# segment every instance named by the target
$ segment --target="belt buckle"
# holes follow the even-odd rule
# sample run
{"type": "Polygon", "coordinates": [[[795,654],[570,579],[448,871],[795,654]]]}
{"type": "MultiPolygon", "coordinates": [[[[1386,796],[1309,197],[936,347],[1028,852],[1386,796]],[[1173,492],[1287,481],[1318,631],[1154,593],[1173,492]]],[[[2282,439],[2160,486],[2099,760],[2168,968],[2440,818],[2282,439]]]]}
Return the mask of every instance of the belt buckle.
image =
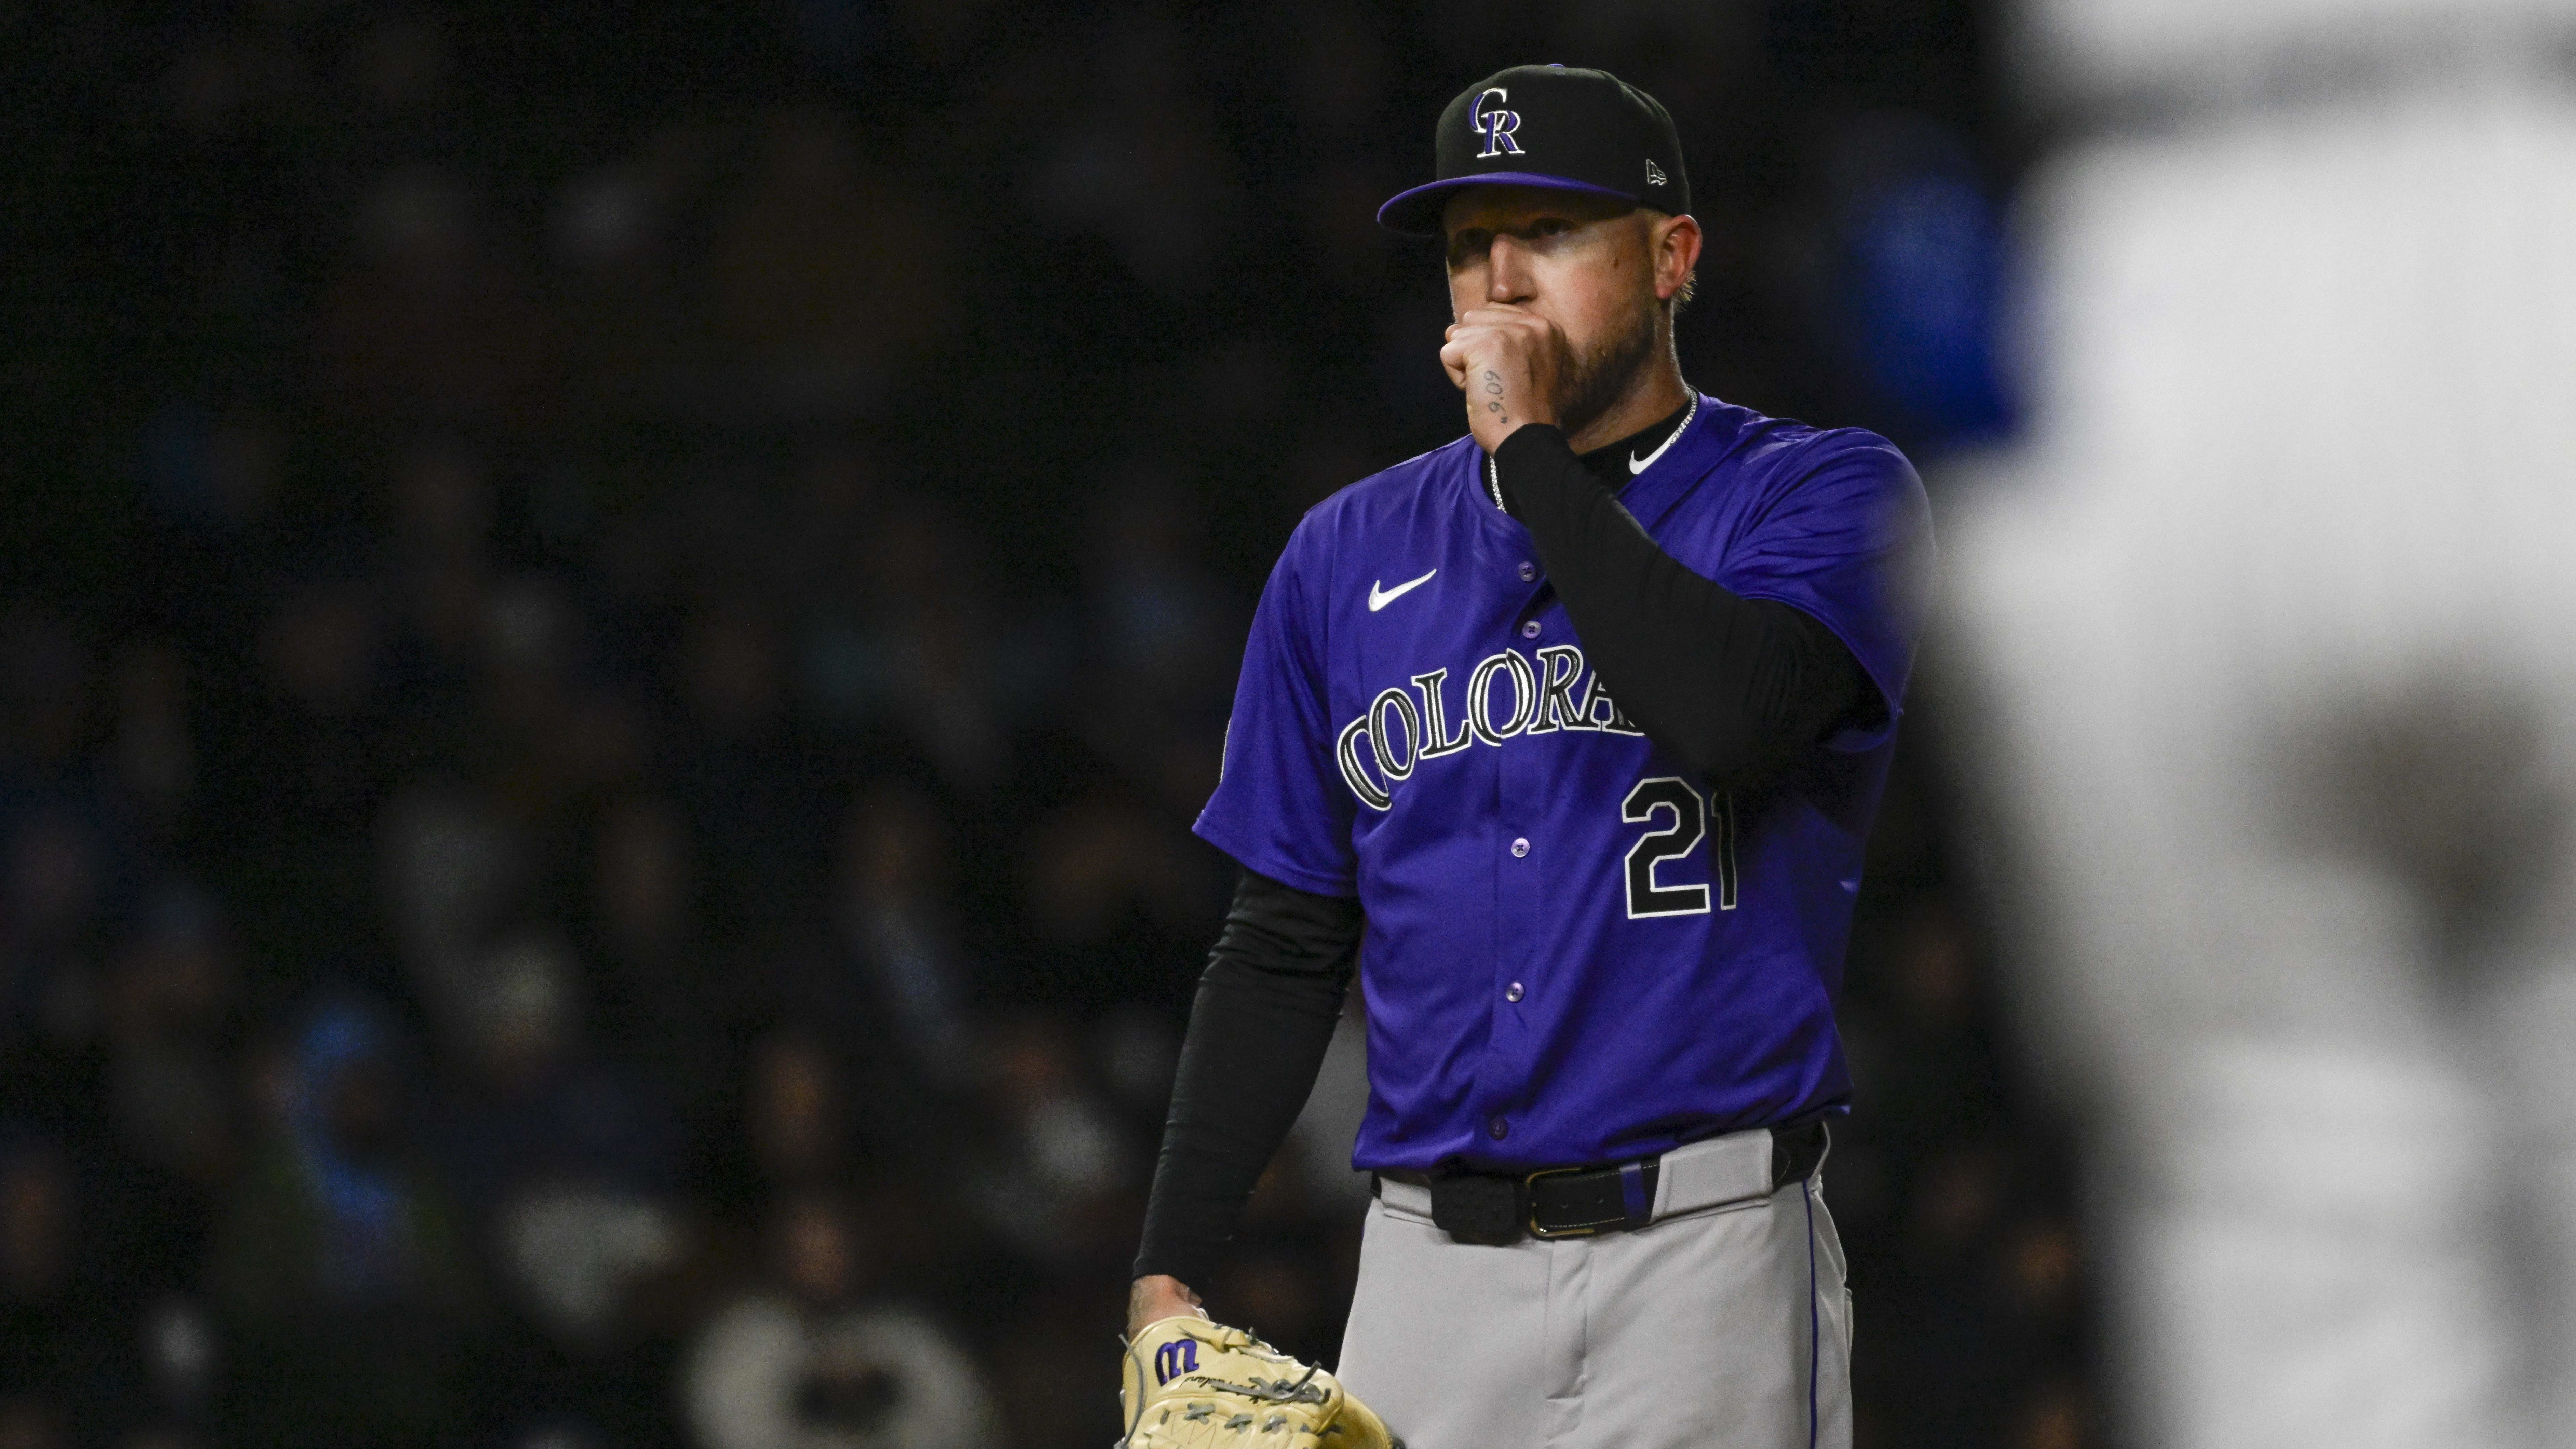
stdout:
{"type": "Polygon", "coordinates": [[[1534,1189],[1537,1180],[1548,1176],[1573,1174],[1589,1170],[1581,1167],[1562,1167],[1535,1171],[1523,1177],[1523,1191],[1528,1203],[1524,1224],[1532,1237],[1544,1240],[1567,1239],[1599,1235],[1604,1230],[1600,1225],[1554,1230],[1543,1228],[1536,1218],[1536,1197],[1534,1189]]]}

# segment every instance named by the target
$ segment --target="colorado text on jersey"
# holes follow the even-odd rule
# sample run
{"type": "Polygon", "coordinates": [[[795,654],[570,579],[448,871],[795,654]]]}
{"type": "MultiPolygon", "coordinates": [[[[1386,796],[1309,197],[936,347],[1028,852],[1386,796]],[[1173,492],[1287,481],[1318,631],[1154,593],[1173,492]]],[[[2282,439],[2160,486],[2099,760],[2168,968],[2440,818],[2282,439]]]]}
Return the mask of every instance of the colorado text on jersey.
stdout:
{"type": "MultiPolygon", "coordinates": [[[[1516,737],[1574,730],[1641,738],[1644,733],[1624,715],[1576,646],[1545,646],[1530,656],[1508,647],[1482,659],[1468,672],[1453,729],[1447,667],[1412,676],[1413,692],[1389,686],[1338,733],[1335,753],[1344,781],[1361,802],[1383,813],[1393,807],[1393,790],[1426,761],[1461,753],[1477,743],[1499,746],[1516,737]],[[1510,713],[1496,722],[1495,685],[1507,676],[1512,688],[1510,713]]],[[[1728,795],[1707,795],[1677,775],[1640,779],[1620,805],[1623,822],[1653,826],[1629,848],[1626,858],[1627,915],[1631,919],[1733,911],[1738,897],[1734,808],[1728,795]],[[1657,867],[1690,854],[1713,833],[1709,885],[1659,881],[1657,867]]]]}
{"type": "Polygon", "coordinates": [[[1636,737],[1643,733],[1623,715],[1596,674],[1589,674],[1578,647],[1561,645],[1537,648],[1535,660],[1510,647],[1481,659],[1467,675],[1453,732],[1445,667],[1411,677],[1415,692],[1392,686],[1378,693],[1364,712],[1341,728],[1335,754],[1344,780],[1360,801],[1379,811],[1391,808],[1393,786],[1410,778],[1419,763],[1462,752],[1478,742],[1499,747],[1513,737],[1580,729],[1636,737]],[[1507,675],[1512,687],[1510,713],[1499,723],[1493,718],[1495,685],[1507,675]],[[1367,744],[1368,760],[1359,752],[1367,744]]]}

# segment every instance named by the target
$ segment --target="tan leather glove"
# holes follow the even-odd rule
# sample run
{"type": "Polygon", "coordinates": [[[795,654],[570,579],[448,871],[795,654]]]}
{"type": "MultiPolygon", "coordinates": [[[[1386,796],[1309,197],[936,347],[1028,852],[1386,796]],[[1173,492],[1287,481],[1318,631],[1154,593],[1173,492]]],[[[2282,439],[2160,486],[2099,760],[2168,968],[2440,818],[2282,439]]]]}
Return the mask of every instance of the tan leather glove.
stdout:
{"type": "Polygon", "coordinates": [[[1120,1398],[1128,1428],[1122,1449],[1403,1449],[1374,1413],[1348,1394],[1332,1375],[1273,1350],[1245,1332],[1193,1317],[1172,1317],[1151,1324],[1128,1344],[1120,1398]]]}

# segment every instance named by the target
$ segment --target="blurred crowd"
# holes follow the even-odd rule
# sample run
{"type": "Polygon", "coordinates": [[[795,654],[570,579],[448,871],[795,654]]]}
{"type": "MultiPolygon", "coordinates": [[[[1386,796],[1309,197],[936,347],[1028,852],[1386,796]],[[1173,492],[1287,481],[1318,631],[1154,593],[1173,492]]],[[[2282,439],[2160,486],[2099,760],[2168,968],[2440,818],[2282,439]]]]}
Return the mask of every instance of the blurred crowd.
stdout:
{"type": "MultiPolygon", "coordinates": [[[[526,1449],[1099,1446],[1115,1437],[1116,1329],[1180,1029],[1233,869],[1186,830],[1212,783],[1249,604],[1296,512],[1335,487],[1455,433],[1435,257],[1377,233],[1372,208],[1427,164],[1429,119],[1458,83],[1537,53],[1621,69],[1682,116],[1712,244],[1683,346],[1696,383],[1771,410],[1875,425],[1927,453],[2007,422],[1982,339],[1996,262],[1977,16],[1945,5],[1465,7],[1252,6],[1235,15],[838,0],[589,13],[267,0],[20,24],[61,125],[21,157],[73,203],[30,223],[6,287],[51,322],[15,376],[0,640],[0,1449],[493,1445],[526,1449]]],[[[1915,728],[1879,828],[1844,1010],[1861,1103],[1826,1172],[1853,1266],[1861,1446],[2092,1443],[2082,1244],[2060,1143],[2015,1082],[1972,902],[1952,870],[1929,723],[1915,728]]],[[[1362,1071],[1353,1021],[1209,1304],[1296,1353],[1333,1356],[1368,1185],[1346,1166],[1362,1071]]]]}

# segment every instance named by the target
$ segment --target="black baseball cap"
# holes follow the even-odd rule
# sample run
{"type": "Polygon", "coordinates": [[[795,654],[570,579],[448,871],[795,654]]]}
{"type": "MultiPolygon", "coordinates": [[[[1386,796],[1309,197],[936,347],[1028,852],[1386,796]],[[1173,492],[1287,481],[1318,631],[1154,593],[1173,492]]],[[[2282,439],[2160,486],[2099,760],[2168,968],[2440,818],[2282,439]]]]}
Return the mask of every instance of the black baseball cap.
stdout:
{"type": "Polygon", "coordinates": [[[1391,230],[1411,235],[1440,236],[1442,210],[1450,194],[1472,184],[1516,184],[1593,193],[1674,215],[1689,211],[1688,183],[1675,126],[1665,109],[1649,95],[1603,71],[1551,65],[1526,65],[1502,70],[1460,93],[1442,112],[1435,135],[1436,179],[1398,194],[1379,208],[1378,221],[1391,230]]]}

